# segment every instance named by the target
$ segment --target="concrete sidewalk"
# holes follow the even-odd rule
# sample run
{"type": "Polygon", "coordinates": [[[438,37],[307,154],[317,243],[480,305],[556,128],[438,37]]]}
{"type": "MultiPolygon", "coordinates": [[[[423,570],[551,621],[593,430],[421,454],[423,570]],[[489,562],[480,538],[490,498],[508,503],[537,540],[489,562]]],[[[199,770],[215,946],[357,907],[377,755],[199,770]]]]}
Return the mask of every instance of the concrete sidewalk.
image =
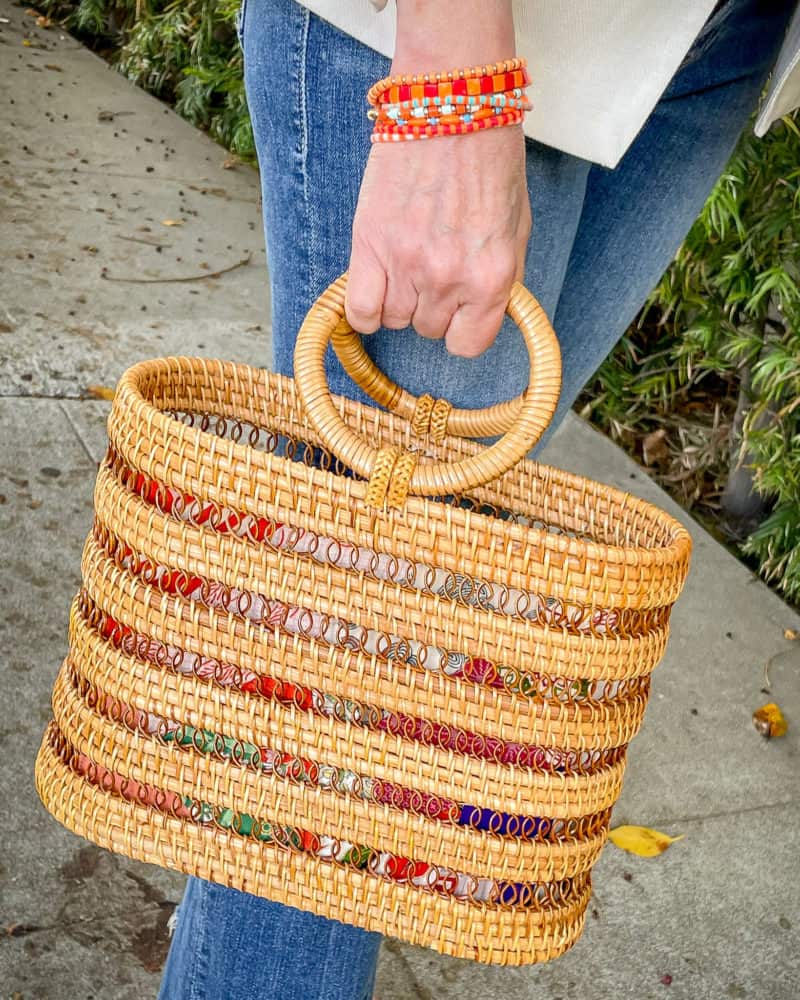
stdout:
{"type": "MultiPolygon", "coordinates": [[[[247,167],[224,168],[228,154],[55,29],[40,30],[22,7],[0,0],[0,70],[8,94],[0,109],[0,216],[3,228],[0,294],[0,543],[2,554],[0,641],[4,702],[0,731],[2,766],[0,789],[0,996],[28,1000],[134,1000],[154,996],[168,942],[166,924],[181,894],[181,877],[111,855],[71,836],[44,813],[32,785],[32,763],[49,711],[49,689],[66,648],[68,604],[79,583],[79,554],[90,522],[93,479],[103,450],[106,403],[85,398],[90,385],[113,385],[125,366],[146,356],[192,352],[266,365],[269,359],[268,304],[256,173],[247,167]]],[[[703,531],[690,523],[696,546],[692,575],[675,614],[670,651],[656,673],[646,723],[634,745],[614,823],[640,823],[686,836],[661,858],[640,860],[609,845],[596,869],[594,898],[584,937],[568,955],[547,967],[496,970],[386,941],[375,996],[381,1000],[452,1000],[480,996],[492,1000],[617,1000],[731,998],[782,1000],[797,996],[800,973],[798,738],[800,731],[800,644],[784,640],[785,628],[800,629],[800,619],[703,531]],[[750,724],[751,711],[770,699],[780,702],[791,726],[787,738],[767,743],[750,724]],[[770,693],[762,692],[768,660],[770,693]]],[[[574,417],[554,436],[546,460],[632,491],[689,520],[624,454],[574,417]]]]}

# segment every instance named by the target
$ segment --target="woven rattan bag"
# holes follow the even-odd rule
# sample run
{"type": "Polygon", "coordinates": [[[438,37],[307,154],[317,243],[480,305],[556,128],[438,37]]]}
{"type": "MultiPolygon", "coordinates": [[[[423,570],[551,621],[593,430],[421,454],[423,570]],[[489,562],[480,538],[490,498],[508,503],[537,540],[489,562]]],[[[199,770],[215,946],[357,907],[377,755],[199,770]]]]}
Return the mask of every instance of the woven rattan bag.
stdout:
{"type": "Polygon", "coordinates": [[[552,416],[561,380],[558,344],[540,306],[516,285],[508,309],[525,337],[531,360],[530,385],[521,398],[481,411],[458,411],[425,395],[417,400],[378,372],[343,319],[344,277],[312,307],[297,338],[294,380],[242,365],[190,358],[150,360],[126,371],[118,386],[108,426],[110,446],[96,479],[94,524],[82,553],[82,588],[71,607],[69,651],[54,686],[52,720],[37,757],[36,784],[46,808],[71,830],[109,849],[449,953],[492,963],[519,964],[553,959],[575,942],[583,926],[592,875],[620,789],[628,744],[643,720],[650,674],[665,650],[670,610],[687,574],[691,542],[683,526],[641,499],[524,459],[552,416]],[[323,355],[330,339],[349,371],[387,411],[329,395],[323,355]],[[465,439],[504,433],[491,448],[465,439]]]}

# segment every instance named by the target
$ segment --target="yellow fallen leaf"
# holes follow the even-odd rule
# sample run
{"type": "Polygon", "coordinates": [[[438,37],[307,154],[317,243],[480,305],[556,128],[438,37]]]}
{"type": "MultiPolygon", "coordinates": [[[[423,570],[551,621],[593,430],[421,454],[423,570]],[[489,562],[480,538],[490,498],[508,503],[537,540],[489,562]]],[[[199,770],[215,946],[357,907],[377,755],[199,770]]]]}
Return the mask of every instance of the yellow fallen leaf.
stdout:
{"type": "Polygon", "coordinates": [[[784,736],[788,729],[788,724],[779,706],[775,703],[768,703],[753,713],[753,723],[757,731],[766,738],[779,737],[784,736]]]}
{"type": "Polygon", "coordinates": [[[642,857],[653,857],[661,854],[674,842],[683,839],[683,835],[676,837],[671,837],[666,834],[649,828],[631,825],[624,825],[609,831],[609,838],[618,848],[642,857]]]}
{"type": "Polygon", "coordinates": [[[110,400],[114,400],[115,388],[99,385],[88,385],[86,389],[87,394],[92,397],[97,399],[110,400]]]}
{"type": "Polygon", "coordinates": [[[162,225],[169,227],[179,226],[184,224],[184,220],[180,219],[166,219],[162,221],[162,225]]]}
{"type": "Polygon", "coordinates": [[[800,639],[800,631],[789,628],[784,629],[784,638],[787,640],[792,641],[800,639]]]}

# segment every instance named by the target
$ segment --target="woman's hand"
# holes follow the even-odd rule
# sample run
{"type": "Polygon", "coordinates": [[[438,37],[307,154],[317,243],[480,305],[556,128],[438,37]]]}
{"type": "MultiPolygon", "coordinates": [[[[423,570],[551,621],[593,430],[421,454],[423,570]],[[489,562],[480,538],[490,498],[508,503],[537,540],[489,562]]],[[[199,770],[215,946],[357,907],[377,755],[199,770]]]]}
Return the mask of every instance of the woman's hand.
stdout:
{"type": "MultiPolygon", "coordinates": [[[[450,353],[473,358],[488,348],[498,334],[513,281],[522,278],[531,220],[525,172],[524,136],[519,125],[459,136],[373,146],[365,172],[354,222],[346,306],[347,321],[359,332],[370,333],[382,326],[397,330],[412,324],[420,335],[444,339],[450,353]]],[[[513,30],[509,0],[463,0],[463,23],[472,29],[455,44],[450,27],[441,47],[448,57],[431,55],[437,49],[437,26],[444,7],[452,13],[452,5],[404,0],[398,3],[398,50],[391,72],[412,73],[501,60],[513,56],[513,30]],[[475,1],[475,16],[468,10],[475,1]]]]}

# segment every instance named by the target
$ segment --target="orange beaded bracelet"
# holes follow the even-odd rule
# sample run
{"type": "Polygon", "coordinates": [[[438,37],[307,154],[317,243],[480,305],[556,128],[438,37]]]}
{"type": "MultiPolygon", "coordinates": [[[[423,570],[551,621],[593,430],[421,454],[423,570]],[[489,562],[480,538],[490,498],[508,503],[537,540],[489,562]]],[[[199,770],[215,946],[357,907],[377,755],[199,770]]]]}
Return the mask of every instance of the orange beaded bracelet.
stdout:
{"type": "Polygon", "coordinates": [[[375,122],[371,141],[378,142],[430,138],[435,136],[465,134],[487,128],[520,124],[524,113],[532,107],[524,96],[524,90],[530,83],[525,60],[516,58],[505,62],[433,73],[391,76],[379,81],[370,88],[367,97],[372,109],[368,114],[375,122]]]}
{"type": "Polygon", "coordinates": [[[425,139],[437,136],[458,135],[466,134],[494,127],[502,127],[522,123],[522,113],[508,112],[502,115],[497,115],[477,121],[446,124],[411,126],[376,127],[372,134],[371,139],[373,143],[380,142],[425,139]]]}

